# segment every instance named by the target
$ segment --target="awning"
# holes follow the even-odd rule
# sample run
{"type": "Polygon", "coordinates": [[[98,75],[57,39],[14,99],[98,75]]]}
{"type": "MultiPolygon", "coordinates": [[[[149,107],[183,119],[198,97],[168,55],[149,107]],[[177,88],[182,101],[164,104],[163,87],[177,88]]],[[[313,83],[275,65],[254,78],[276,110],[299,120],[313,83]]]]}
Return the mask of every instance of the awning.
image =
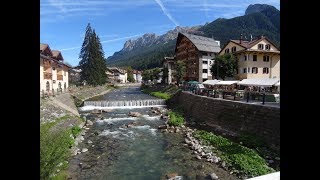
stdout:
{"type": "Polygon", "coordinates": [[[274,85],[280,81],[280,78],[255,78],[253,79],[243,79],[242,81],[238,82],[238,85],[251,86],[269,87],[270,87],[274,85]]]}
{"type": "Polygon", "coordinates": [[[230,85],[238,83],[240,81],[221,81],[215,84],[216,85],[230,85]]]}
{"type": "Polygon", "coordinates": [[[219,82],[221,81],[216,79],[215,79],[213,80],[207,80],[202,83],[202,84],[207,85],[214,85],[219,82]]]}

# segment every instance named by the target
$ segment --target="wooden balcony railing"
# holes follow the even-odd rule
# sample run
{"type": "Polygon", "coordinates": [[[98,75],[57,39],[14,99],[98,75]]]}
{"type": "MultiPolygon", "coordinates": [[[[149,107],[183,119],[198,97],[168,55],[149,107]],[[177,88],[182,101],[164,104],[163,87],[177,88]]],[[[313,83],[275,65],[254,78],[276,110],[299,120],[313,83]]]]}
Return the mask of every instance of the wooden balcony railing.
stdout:
{"type": "Polygon", "coordinates": [[[63,75],[59,75],[58,73],[57,78],[57,80],[63,80],[63,75]]]}
{"type": "Polygon", "coordinates": [[[50,79],[51,81],[52,77],[52,73],[44,72],[44,79],[50,79]]]}

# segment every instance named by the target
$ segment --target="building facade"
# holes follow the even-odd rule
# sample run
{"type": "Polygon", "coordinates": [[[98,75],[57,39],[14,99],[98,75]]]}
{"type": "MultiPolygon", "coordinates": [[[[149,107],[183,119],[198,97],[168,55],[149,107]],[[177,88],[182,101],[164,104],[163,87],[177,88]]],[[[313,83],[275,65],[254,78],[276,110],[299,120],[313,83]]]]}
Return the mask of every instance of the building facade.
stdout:
{"type": "Polygon", "coordinates": [[[217,41],[211,38],[190,34],[184,33],[179,33],[177,39],[175,51],[175,57],[177,61],[181,59],[184,63],[185,61],[186,69],[185,75],[183,79],[187,81],[191,81],[192,80],[200,82],[210,79],[212,79],[212,75],[210,69],[214,62],[214,58],[220,51],[220,41],[217,41]]]}
{"type": "Polygon", "coordinates": [[[142,76],[141,73],[142,75],[141,71],[135,70],[133,70],[133,77],[136,83],[141,83],[142,81],[142,76]]]}
{"type": "Polygon", "coordinates": [[[240,38],[240,40],[230,40],[222,49],[219,53],[220,56],[226,53],[230,53],[234,54],[236,58],[238,63],[238,67],[237,74],[235,78],[240,80],[244,79],[257,78],[280,78],[280,50],[270,40],[263,36],[261,36],[254,40],[249,41],[245,41],[240,38]]]}
{"type": "Polygon", "coordinates": [[[164,57],[163,62],[163,69],[167,69],[167,76],[164,76],[164,82],[167,84],[171,84],[176,83],[176,79],[174,77],[175,69],[176,67],[175,62],[176,62],[174,57],[164,57]]]}
{"type": "Polygon", "coordinates": [[[60,51],[55,50],[51,50],[48,44],[41,44],[40,42],[40,91],[49,94],[51,94],[58,91],[59,92],[65,91],[68,89],[69,85],[68,71],[70,67],[62,62],[64,61],[64,60],[62,55],[60,51]]]}
{"type": "Polygon", "coordinates": [[[127,71],[123,69],[116,67],[107,67],[107,69],[106,73],[108,77],[109,81],[113,82],[122,83],[127,83],[127,71]]]}

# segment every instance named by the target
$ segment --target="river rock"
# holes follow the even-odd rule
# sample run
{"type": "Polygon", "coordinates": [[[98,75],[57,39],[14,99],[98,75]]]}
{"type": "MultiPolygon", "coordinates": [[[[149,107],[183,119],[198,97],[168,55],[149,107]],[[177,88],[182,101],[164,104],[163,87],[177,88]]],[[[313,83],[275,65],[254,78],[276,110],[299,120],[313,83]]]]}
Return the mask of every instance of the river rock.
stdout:
{"type": "Polygon", "coordinates": [[[87,148],[83,148],[82,151],[82,153],[87,152],[89,150],[87,148]]]}
{"type": "Polygon", "coordinates": [[[102,112],[109,113],[113,111],[110,109],[103,109],[102,112]]]}
{"type": "Polygon", "coordinates": [[[221,164],[221,165],[224,169],[226,166],[226,164],[224,160],[221,164]]]}
{"type": "Polygon", "coordinates": [[[93,114],[101,114],[102,112],[102,110],[95,109],[90,112],[93,114]]]}
{"type": "Polygon", "coordinates": [[[158,129],[166,129],[168,127],[165,125],[162,125],[158,126],[158,129]]]}
{"type": "Polygon", "coordinates": [[[273,160],[269,160],[268,163],[271,164],[275,162],[273,160]]]}
{"type": "Polygon", "coordinates": [[[195,157],[200,160],[201,160],[201,157],[198,155],[195,157]]]}
{"type": "Polygon", "coordinates": [[[166,178],[169,179],[173,178],[179,175],[177,174],[179,173],[168,173],[167,175],[166,173],[166,178]]]}
{"type": "Polygon", "coordinates": [[[87,125],[92,126],[93,124],[93,122],[89,120],[87,120],[87,125]]]}
{"type": "Polygon", "coordinates": [[[80,136],[79,140],[82,141],[84,140],[84,137],[82,136],[80,136]]]}
{"type": "Polygon", "coordinates": [[[210,176],[211,179],[213,180],[217,180],[218,178],[218,177],[215,173],[211,173],[210,176]]]}
{"type": "Polygon", "coordinates": [[[88,144],[94,143],[90,140],[88,140],[88,144]]]}
{"type": "Polygon", "coordinates": [[[179,128],[176,128],[175,130],[175,134],[176,133],[180,132],[179,128]]]}
{"type": "Polygon", "coordinates": [[[143,116],[138,112],[129,112],[129,116],[136,117],[143,116]]]}

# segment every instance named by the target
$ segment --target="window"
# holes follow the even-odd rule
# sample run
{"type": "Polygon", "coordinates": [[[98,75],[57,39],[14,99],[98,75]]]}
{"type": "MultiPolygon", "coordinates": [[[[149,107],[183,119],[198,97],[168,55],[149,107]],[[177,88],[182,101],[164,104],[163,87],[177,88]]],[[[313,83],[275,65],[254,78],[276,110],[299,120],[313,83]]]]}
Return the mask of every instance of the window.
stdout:
{"type": "Polygon", "coordinates": [[[268,45],[265,45],[265,49],[268,50],[270,50],[270,44],[266,44],[268,45]]]}
{"type": "Polygon", "coordinates": [[[232,47],[232,50],[230,51],[235,52],[236,50],[236,46],[232,47]]]}
{"type": "Polygon", "coordinates": [[[225,53],[229,53],[229,49],[225,49],[225,53]]]}
{"type": "Polygon", "coordinates": [[[253,55],[253,61],[257,61],[257,55],[253,55]]]}
{"type": "Polygon", "coordinates": [[[265,62],[269,62],[269,56],[263,56],[263,61],[265,62]]]}
{"type": "Polygon", "coordinates": [[[203,64],[208,64],[208,61],[203,61],[203,64]]]}
{"type": "Polygon", "coordinates": [[[258,68],[256,67],[252,67],[252,72],[253,74],[257,74],[258,72],[258,68]]]}
{"type": "Polygon", "coordinates": [[[244,55],[244,61],[247,61],[247,55],[244,55]]]}
{"type": "Polygon", "coordinates": [[[203,73],[208,73],[208,69],[203,69],[203,73]]]}
{"type": "Polygon", "coordinates": [[[265,67],[263,69],[263,74],[269,74],[269,68],[265,67]]]}
{"type": "Polygon", "coordinates": [[[55,70],[55,67],[52,67],[52,70],[55,70]]]}
{"type": "Polygon", "coordinates": [[[250,73],[250,67],[246,68],[248,69],[247,72],[250,73]]]}
{"type": "Polygon", "coordinates": [[[212,65],[212,62],[214,61],[209,61],[209,65],[212,65]]]}
{"type": "Polygon", "coordinates": [[[243,68],[243,73],[247,73],[247,68],[243,68]]]}
{"type": "Polygon", "coordinates": [[[262,44],[258,44],[258,49],[264,50],[262,49],[264,49],[264,45],[262,44]]]}
{"type": "Polygon", "coordinates": [[[205,52],[202,53],[203,56],[207,56],[208,54],[205,52]]]}

